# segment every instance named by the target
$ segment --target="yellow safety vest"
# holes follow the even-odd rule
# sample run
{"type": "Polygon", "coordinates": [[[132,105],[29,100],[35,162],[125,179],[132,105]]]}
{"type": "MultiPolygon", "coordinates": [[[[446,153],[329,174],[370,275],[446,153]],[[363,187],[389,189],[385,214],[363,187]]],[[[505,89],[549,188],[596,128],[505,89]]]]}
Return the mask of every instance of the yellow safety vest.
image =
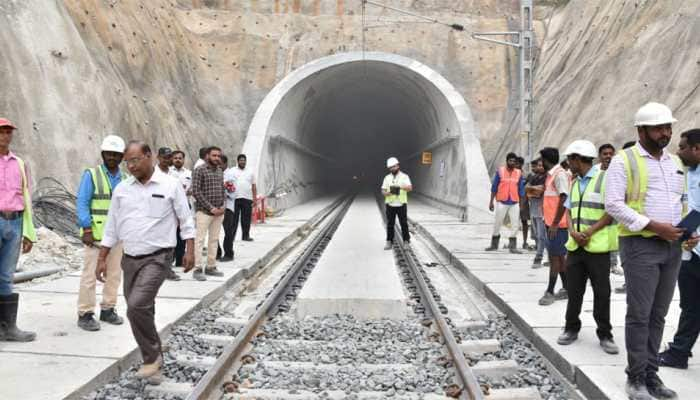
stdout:
{"type": "MultiPolygon", "coordinates": [[[[397,201],[403,204],[407,204],[408,200],[408,192],[402,189],[400,189],[398,195],[389,195],[385,197],[385,203],[387,204],[392,203],[397,201]]],[[[386,176],[388,177],[392,174],[390,174],[386,176]]],[[[401,174],[401,172],[398,173],[401,174]]]]}
{"type": "MultiPolygon", "coordinates": [[[[98,242],[102,239],[104,230],[111,201],[112,189],[110,182],[101,166],[98,166],[87,170],[91,176],[94,188],[90,206],[91,220],[91,226],[93,238],[98,242]]],[[[81,227],[80,236],[84,233],[81,227]]]]}
{"type": "MultiPolygon", "coordinates": [[[[580,193],[580,177],[573,182],[571,192],[571,223],[574,230],[578,232],[583,232],[603,218],[606,214],[604,201],[605,197],[604,189],[605,175],[605,171],[598,170],[590,180],[583,193],[580,193]]],[[[618,240],[617,227],[608,225],[595,233],[590,239],[584,249],[591,253],[604,253],[618,250],[618,240]]],[[[574,251],[580,247],[570,235],[566,245],[567,250],[574,251]]]]}
{"type": "Polygon", "coordinates": [[[22,231],[22,236],[32,242],[37,242],[35,227],[34,228],[32,213],[33,215],[31,196],[29,192],[28,181],[24,161],[18,157],[16,157],[20,170],[22,181],[22,187],[24,204],[24,208],[22,216],[23,220],[22,231]]]}
{"type": "MultiPolygon", "coordinates": [[[[625,199],[626,204],[635,211],[640,214],[644,214],[644,204],[646,196],[648,183],[648,171],[646,159],[641,155],[636,145],[620,152],[628,179],[625,199]]],[[[619,225],[619,236],[641,236],[646,238],[656,236],[654,232],[648,230],[644,230],[637,232],[630,231],[625,225],[620,223],[619,225]]],[[[686,187],[682,196],[682,215],[687,214],[687,180],[684,179],[686,187]]],[[[686,172],[682,162],[678,156],[671,154],[672,159],[677,163],[679,170],[686,172]]]]}

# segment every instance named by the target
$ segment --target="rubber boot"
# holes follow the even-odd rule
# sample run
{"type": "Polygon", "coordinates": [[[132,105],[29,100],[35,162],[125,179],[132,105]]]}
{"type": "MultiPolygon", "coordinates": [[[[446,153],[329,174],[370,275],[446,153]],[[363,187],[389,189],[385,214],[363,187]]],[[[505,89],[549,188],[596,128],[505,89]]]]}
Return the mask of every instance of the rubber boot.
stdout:
{"type": "Polygon", "coordinates": [[[492,236],[491,240],[491,244],[490,247],[485,248],[485,251],[494,251],[498,250],[499,243],[500,239],[500,236],[492,236]]]}
{"type": "Polygon", "coordinates": [[[515,254],[522,254],[522,252],[516,248],[516,238],[509,238],[509,243],[508,248],[510,253],[515,254]]]}
{"type": "Polygon", "coordinates": [[[16,325],[19,295],[16,292],[8,296],[0,296],[0,326],[2,326],[1,332],[4,334],[1,340],[6,341],[29,342],[35,340],[36,336],[35,332],[29,332],[18,329],[16,325]]]}

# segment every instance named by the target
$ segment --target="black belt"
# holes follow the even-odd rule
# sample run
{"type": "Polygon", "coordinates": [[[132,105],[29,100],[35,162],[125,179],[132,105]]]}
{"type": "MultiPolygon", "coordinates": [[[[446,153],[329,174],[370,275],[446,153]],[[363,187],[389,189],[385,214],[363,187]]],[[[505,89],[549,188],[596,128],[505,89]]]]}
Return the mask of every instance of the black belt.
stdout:
{"type": "Polygon", "coordinates": [[[129,255],[125,253],[124,254],[125,257],[131,259],[138,260],[153,256],[155,256],[174,251],[174,248],[163,248],[152,253],[143,255],[133,256],[129,255]]]}
{"type": "Polygon", "coordinates": [[[23,212],[21,211],[0,211],[0,218],[7,220],[13,220],[17,219],[21,217],[23,212]]]}

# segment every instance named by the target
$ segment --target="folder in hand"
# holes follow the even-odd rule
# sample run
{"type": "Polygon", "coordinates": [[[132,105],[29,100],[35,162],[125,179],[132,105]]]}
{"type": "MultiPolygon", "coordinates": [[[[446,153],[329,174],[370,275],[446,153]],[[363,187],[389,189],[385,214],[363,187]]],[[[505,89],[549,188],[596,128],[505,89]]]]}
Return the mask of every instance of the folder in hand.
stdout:
{"type": "Polygon", "coordinates": [[[700,225],[700,212],[693,210],[691,210],[676,227],[683,229],[684,231],[683,235],[680,240],[684,241],[690,238],[693,233],[697,231],[697,230],[700,225]]]}

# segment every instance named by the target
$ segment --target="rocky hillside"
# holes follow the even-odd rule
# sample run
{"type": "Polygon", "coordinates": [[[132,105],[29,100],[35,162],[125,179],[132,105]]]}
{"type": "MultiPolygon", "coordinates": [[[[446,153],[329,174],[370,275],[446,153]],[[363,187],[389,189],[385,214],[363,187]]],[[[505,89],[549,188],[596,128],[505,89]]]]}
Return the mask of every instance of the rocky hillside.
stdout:
{"type": "MultiPolygon", "coordinates": [[[[9,28],[0,31],[5,56],[0,61],[0,72],[5,78],[0,112],[20,125],[13,148],[32,163],[35,178],[55,176],[74,188],[82,168],[99,160],[98,146],[103,136],[113,132],[128,138],[144,138],[155,146],[168,145],[187,150],[191,157],[201,145],[219,143],[230,153],[238,152],[255,109],[270,89],[292,70],[312,60],[332,53],[361,50],[361,2],[353,0],[99,0],[7,0],[0,2],[0,23],[9,28]]],[[[396,23],[412,19],[370,6],[367,10],[367,49],[391,52],[417,59],[444,74],[471,104],[484,138],[496,138],[513,115],[506,106],[515,102],[512,97],[514,54],[503,47],[476,42],[466,34],[432,23],[396,23]]],[[[469,30],[506,30],[513,24],[518,1],[486,0],[394,0],[385,2],[450,22],[462,23],[469,30]]],[[[496,151],[499,140],[483,140],[487,154],[496,151]]]]}

